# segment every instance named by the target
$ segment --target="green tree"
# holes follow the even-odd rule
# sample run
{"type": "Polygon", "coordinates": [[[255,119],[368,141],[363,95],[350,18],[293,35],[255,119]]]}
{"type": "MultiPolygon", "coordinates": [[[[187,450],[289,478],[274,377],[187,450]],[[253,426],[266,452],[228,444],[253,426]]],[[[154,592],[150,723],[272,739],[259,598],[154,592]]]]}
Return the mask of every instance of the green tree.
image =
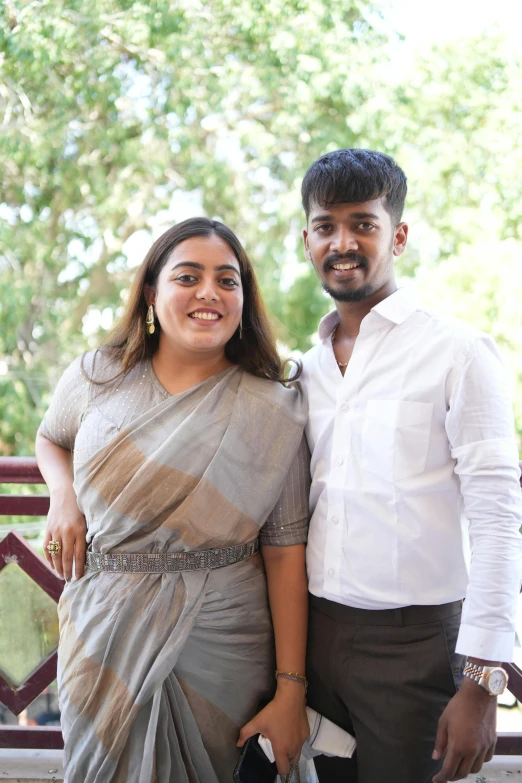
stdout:
{"type": "MultiPolygon", "coordinates": [[[[410,177],[407,217],[411,225],[409,250],[398,264],[402,275],[436,272],[438,263],[459,256],[463,246],[520,238],[522,159],[519,145],[521,66],[495,35],[417,54],[407,68],[398,68],[393,56],[400,44],[392,32],[384,36],[377,6],[364,0],[228,0],[136,3],[125,0],[5,0],[0,39],[0,167],[0,283],[3,288],[0,339],[0,453],[31,453],[34,434],[51,388],[67,361],[99,341],[117,313],[131,277],[140,237],[149,243],[153,234],[182,214],[184,201],[192,197],[203,213],[223,219],[237,231],[253,258],[282,343],[289,348],[307,349],[319,317],[330,307],[300,249],[301,213],[298,190],[305,169],[319,154],[343,146],[369,146],[393,154],[410,177]]],[[[513,336],[512,353],[521,348],[513,336]]]]}
{"type": "MultiPolygon", "coordinates": [[[[285,239],[300,209],[294,195],[304,164],[330,145],[356,143],[345,122],[347,112],[353,111],[366,99],[371,84],[367,81],[381,38],[371,29],[369,4],[355,0],[271,0],[267,3],[244,0],[216,0],[212,3],[152,1],[146,4],[117,1],[8,0],[0,40],[2,79],[0,106],[4,119],[0,148],[3,176],[0,188],[0,279],[5,295],[0,353],[3,357],[2,399],[12,398],[16,378],[15,417],[2,402],[0,435],[3,452],[29,452],[48,388],[65,363],[90,343],[81,329],[91,312],[116,313],[131,276],[123,246],[139,230],[148,229],[179,191],[200,194],[202,210],[231,224],[244,240],[257,265],[263,288],[281,325],[280,335],[291,346],[304,346],[316,319],[303,300],[296,314],[278,302],[281,266],[286,256],[285,239]]],[[[315,294],[318,311],[325,302],[315,294]]]]}

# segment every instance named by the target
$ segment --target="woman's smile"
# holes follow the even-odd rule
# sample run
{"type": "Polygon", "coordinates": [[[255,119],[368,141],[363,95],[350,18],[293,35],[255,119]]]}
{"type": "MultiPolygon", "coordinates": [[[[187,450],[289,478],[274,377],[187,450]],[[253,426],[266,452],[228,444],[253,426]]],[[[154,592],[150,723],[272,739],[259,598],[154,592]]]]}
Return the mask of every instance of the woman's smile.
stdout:
{"type": "Polygon", "coordinates": [[[206,326],[210,324],[207,322],[216,322],[224,316],[216,310],[205,308],[200,308],[188,314],[190,318],[191,318],[197,321],[204,322],[200,325],[206,326]]]}

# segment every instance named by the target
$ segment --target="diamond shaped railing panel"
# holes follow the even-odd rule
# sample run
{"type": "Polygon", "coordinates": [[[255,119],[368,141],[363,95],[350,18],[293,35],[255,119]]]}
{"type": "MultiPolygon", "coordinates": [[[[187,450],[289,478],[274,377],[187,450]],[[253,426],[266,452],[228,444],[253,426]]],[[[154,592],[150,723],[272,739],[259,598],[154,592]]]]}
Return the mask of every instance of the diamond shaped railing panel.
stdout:
{"type": "Polygon", "coordinates": [[[20,687],[51,654],[57,649],[59,636],[56,602],[16,563],[10,562],[0,572],[0,673],[12,687],[20,687]]]}
{"type": "Polygon", "coordinates": [[[11,532],[0,543],[0,701],[17,715],[33,701],[36,696],[55,679],[58,638],[57,602],[63,588],[63,583],[42,557],[17,533],[11,532]]]}

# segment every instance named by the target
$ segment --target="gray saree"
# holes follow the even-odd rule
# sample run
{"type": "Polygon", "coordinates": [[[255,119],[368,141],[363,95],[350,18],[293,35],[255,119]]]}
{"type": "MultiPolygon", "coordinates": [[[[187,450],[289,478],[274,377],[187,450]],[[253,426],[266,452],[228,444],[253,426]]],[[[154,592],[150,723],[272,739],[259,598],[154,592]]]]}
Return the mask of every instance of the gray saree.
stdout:
{"type": "MultiPolygon", "coordinates": [[[[239,728],[255,713],[259,700],[273,694],[274,650],[263,563],[259,552],[248,559],[216,570],[197,570],[174,573],[118,573],[87,571],[84,577],[67,585],[60,602],[59,692],[65,747],[66,782],[71,783],[226,783],[232,779],[239,728]]],[[[281,545],[303,542],[307,515],[307,454],[302,435],[306,415],[298,384],[289,389],[232,368],[177,396],[166,395],[150,407],[142,405],[83,461],[75,459],[75,487],[80,508],[88,520],[89,549],[101,553],[169,553],[218,548],[250,542],[260,534],[262,543],[281,545]]],[[[64,446],[64,434],[50,412],[42,424],[41,433],[64,446]]],[[[97,416],[116,397],[114,388],[104,403],[97,399],[88,409],[97,416]]],[[[78,413],[76,438],[89,423],[89,415],[78,413]]],[[[126,394],[126,381],[118,389],[126,394]]]]}

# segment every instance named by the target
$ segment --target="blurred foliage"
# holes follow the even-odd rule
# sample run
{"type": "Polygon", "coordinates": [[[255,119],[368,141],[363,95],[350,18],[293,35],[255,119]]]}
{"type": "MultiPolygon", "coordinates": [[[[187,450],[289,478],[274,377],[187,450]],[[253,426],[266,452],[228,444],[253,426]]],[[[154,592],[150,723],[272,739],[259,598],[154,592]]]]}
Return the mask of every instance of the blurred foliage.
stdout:
{"type": "MultiPolygon", "coordinates": [[[[383,23],[378,4],[360,0],[193,0],[134,2],[121,0],[3,0],[0,27],[0,283],[2,290],[0,342],[0,454],[32,454],[34,434],[53,386],[65,365],[84,349],[98,343],[116,315],[132,275],[137,248],[182,216],[185,202],[192,199],[206,215],[222,218],[239,234],[254,262],[282,343],[290,349],[308,349],[319,317],[330,307],[301,253],[299,186],[307,166],[322,153],[341,146],[369,146],[393,154],[409,176],[408,219],[412,227],[409,251],[400,262],[401,275],[415,276],[419,270],[433,270],[442,292],[447,285],[467,296],[466,284],[453,264],[481,252],[481,242],[489,242],[493,258],[504,258],[500,250],[509,238],[520,239],[522,154],[520,146],[522,67],[495,35],[426,51],[400,63],[400,39],[383,23]]],[[[475,268],[488,282],[469,319],[491,332],[499,321],[509,353],[520,351],[520,315],[516,307],[491,307],[496,290],[511,294],[502,279],[487,277],[487,264],[475,268]]],[[[520,370],[517,393],[522,400],[520,370]]]]}
{"type": "Polygon", "coordinates": [[[511,238],[506,240],[467,244],[460,247],[457,253],[440,262],[433,269],[426,265],[419,270],[416,284],[424,303],[445,315],[459,318],[492,335],[503,356],[513,388],[515,416],[520,428],[522,421],[522,310],[522,243],[511,238]]]}

